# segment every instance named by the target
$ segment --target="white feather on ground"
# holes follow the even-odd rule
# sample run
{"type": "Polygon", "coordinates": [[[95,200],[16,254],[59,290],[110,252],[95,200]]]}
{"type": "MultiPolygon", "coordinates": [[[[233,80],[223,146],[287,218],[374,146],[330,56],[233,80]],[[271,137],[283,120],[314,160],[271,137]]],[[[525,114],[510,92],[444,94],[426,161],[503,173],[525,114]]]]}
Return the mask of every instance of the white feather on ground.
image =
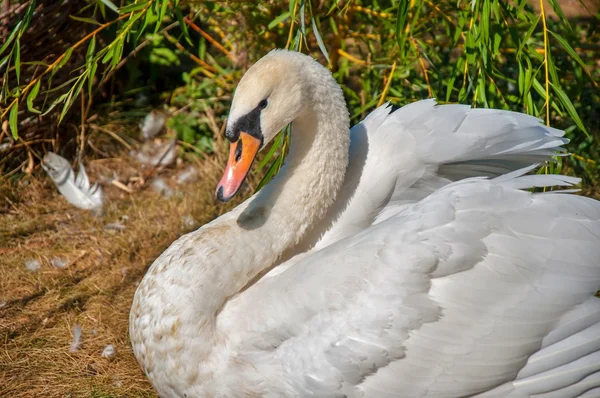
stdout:
{"type": "Polygon", "coordinates": [[[198,176],[198,171],[194,166],[190,166],[184,170],[177,175],[176,178],[176,183],[179,184],[184,184],[191,183],[197,180],[198,176]]]}
{"type": "Polygon", "coordinates": [[[120,223],[116,222],[118,223],[109,223],[104,226],[104,229],[108,230],[121,231],[125,230],[126,228],[126,226],[124,224],[120,223]]]}
{"type": "Polygon", "coordinates": [[[29,260],[25,260],[24,264],[25,266],[28,270],[33,272],[38,270],[39,269],[41,265],[39,261],[36,259],[27,259],[29,260]]]}
{"type": "Polygon", "coordinates": [[[73,169],[67,160],[61,156],[49,151],[43,158],[42,166],[55,184],[58,190],[67,201],[78,208],[83,209],[95,210],[101,208],[103,201],[103,192],[101,187],[96,184],[91,185],[83,164],[80,165],[79,172],[76,177],[73,169]]]}
{"type": "Polygon", "coordinates": [[[158,177],[153,180],[150,187],[154,191],[167,198],[171,197],[174,193],[170,186],[166,183],[164,179],[160,177],[158,177]]]}
{"type": "Polygon", "coordinates": [[[154,166],[168,166],[176,161],[178,153],[178,148],[175,140],[170,140],[164,143],[160,142],[147,142],[143,144],[139,151],[131,151],[130,154],[134,159],[143,164],[154,166]]]}
{"type": "Polygon", "coordinates": [[[50,258],[50,262],[53,267],[61,269],[66,267],[68,264],[68,260],[65,259],[60,257],[55,257],[51,259],[50,258]]]}
{"type": "Polygon", "coordinates": [[[154,137],[160,133],[164,128],[167,117],[164,113],[154,110],[148,113],[142,122],[140,122],[140,127],[143,139],[147,140],[154,137]]]}
{"type": "Polygon", "coordinates": [[[73,336],[71,344],[69,350],[71,352],[75,352],[80,349],[82,342],[81,336],[82,334],[82,330],[81,326],[76,324],[73,328],[73,336]]]}
{"type": "Polygon", "coordinates": [[[103,350],[101,356],[104,358],[110,359],[112,358],[116,355],[116,351],[114,345],[112,344],[108,344],[103,350]]]}

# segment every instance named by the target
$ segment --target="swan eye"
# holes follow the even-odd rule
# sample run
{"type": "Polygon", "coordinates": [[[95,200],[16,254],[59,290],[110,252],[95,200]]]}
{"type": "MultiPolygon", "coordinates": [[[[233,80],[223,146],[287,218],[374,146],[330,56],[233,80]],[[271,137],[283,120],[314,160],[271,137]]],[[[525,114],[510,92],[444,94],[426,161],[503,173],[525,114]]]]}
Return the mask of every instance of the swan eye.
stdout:
{"type": "Polygon", "coordinates": [[[258,105],[258,109],[261,110],[265,109],[268,105],[268,103],[267,99],[264,99],[260,101],[258,105]]]}

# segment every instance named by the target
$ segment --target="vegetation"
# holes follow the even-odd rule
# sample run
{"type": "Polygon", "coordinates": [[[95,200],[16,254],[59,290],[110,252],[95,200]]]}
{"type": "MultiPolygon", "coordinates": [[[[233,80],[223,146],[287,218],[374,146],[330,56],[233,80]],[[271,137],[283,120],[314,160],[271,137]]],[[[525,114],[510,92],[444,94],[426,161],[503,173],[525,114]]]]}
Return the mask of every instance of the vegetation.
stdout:
{"type": "Polygon", "coordinates": [[[30,0],[13,4],[4,19],[4,30],[10,30],[0,50],[1,116],[4,123],[1,171],[5,174],[32,170],[32,160],[50,148],[75,153],[80,160],[97,125],[91,122],[112,112],[125,121],[136,122],[148,109],[140,106],[147,99],[174,114],[167,125],[177,133],[178,138],[201,152],[211,152],[215,126],[224,120],[234,86],[244,69],[275,46],[311,53],[329,66],[344,89],[355,123],[377,105],[388,100],[401,104],[427,97],[435,97],[441,102],[469,103],[475,106],[511,109],[528,113],[567,130],[574,154],[568,164],[593,177],[598,153],[593,144],[598,122],[590,116],[598,113],[597,67],[599,30],[596,16],[570,23],[555,0],[539,3],[537,12],[529,1],[474,0],[470,1],[386,0],[261,2],[213,1],[191,3],[163,0],[121,1],[120,8],[109,0],[89,1],[84,8],[54,6],[54,2],[30,0]]]}
{"type": "MultiPolygon", "coordinates": [[[[585,177],[586,194],[598,194],[600,92],[597,82],[600,77],[600,16],[585,11],[583,16],[566,18],[558,0],[302,0],[276,1],[212,0],[188,2],[177,0],[92,0],[86,2],[41,0],[4,0],[0,9],[0,258],[0,334],[3,344],[0,354],[0,397],[57,396],[91,397],[155,396],[132,356],[127,335],[128,313],[135,286],[150,264],[178,235],[208,221],[237,204],[241,197],[224,207],[215,205],[213,189],[222,171],[227,149],[221,137],[235,85],[248,66],[275,47],[307,52],[329,67],[342,87],[355,124],[385,100],[400,105],[428,97],[480,107],[496,107],[529,113],[556,127],[566,129],[572,155],[564,158],[556,170],[585,177]],[[177,137],[182,156],[196,163],[202,179],[179,188],[169,199],[143,188],[158,175],[172,183],[179,167],[144,169],[127,155],[141,144],[138,123],[154,108],[169,115],[165,136],[177,137]],[[101,218],[74,208],[61,199],[38,165],[49,149],[86,166],[93,180],[102,183],[108,199],[101,218]],[[69,352],[74,323],[82,326],[82,347],[76,352],[69,352]],[[118,352],[114,359],[101,358],[101,351],[112,343],[118,352]],[[63,270],[52,266],[50,261],[58,256],[69,261],[63,270]],[[40,269],[31,272],[23,264],[30,259],[39,260],[40,269]]],[[[249,180],[246,196],[275,173],[281,165],[290,138],[286,129],[276,140],[249,180]]]]}

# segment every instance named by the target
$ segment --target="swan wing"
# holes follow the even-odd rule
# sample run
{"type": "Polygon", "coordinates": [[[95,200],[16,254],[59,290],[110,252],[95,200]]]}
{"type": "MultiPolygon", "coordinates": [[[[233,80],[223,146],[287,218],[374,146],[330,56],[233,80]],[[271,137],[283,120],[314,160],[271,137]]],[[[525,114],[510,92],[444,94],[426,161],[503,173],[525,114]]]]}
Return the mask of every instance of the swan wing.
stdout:
{"type": "Polygon", "coordinates": [[[535,186],[572,185],[577,179],[550,175],[522,176],[527,169],[491,180],[477,178],[451,183],[416,204],[404,205],[401,211],[378,224],[316,252],[295,259],[295,265],[270,278],[263,278],[230,303],[219,316],[219,327],[227,330],[241,363],[250,363],[257,371],[290,386],[302,396],[429,397],[463,397],[503,387],[498,396],[533,396],[539,386],[561,395],[548,396],[572,397],[598,386],[597,362],[599,348],[595,332],[599,325],[598,299],[592,297],[600,284],[600,203],[588,198],[558,193],[533,194],[522,190],[535,186]],[[550,386],[542,380],[553,370],[563,376],[560,383],[550,386]],[[567,394],[563,389],[578,383],[584,383],[567,394]]]}
{"type": "Polygon", "coordinates": [[[569,141],[563,138],[564,132],[541,124],[539,119],[520,113],[491,109],[475,109],[465,105],[439,105],[432,99],[419,101],[398,109],[386,104],[376,109],[364,120],[351,129],[350,161],[345,184],[332,213],[335,220],[315,247],[322,248],[344,237],[353,235],[378,220],[385,219],[398,212],[402,204],[416,202],[451,182],[471,177],[493,177],[537,163],[545,161],[562,151],[561,145],[569,141]]]}

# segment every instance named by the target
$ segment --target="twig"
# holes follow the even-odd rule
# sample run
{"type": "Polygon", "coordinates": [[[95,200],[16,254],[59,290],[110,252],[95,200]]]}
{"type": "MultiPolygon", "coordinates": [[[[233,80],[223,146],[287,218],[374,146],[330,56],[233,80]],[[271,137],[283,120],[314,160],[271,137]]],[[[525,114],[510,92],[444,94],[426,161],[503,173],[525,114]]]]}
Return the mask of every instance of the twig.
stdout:
{"type": "Polygon", "coordinates": [[[184,21],[194,30],[201,35],[213,45],[220,51],[224,54],[234,63],[236,63],[235,57],[226,49],[219,43],[214,39],[207,33],[194,23],[187,17],[183,17],[184,21]]]}
{"type": "Polygon", "coordinates": [[[353,56],[341,49],[338,49],[338,54],[343,57],[357,64],[366,66],[370,66],[370,63],[366,61],[359,59],[353,56]]]}
{"type": "Polygon", "coordinates": [[[390,74],[389,74],[379,101],[377,107],[381,106],[384,102],[391,83],[396,66],[396,61],[394,61],[394,62],[391,69],[390,74]]]}
{"type": "Polygon", "coordinates": [[[570,156],[577,160],[587,163],[588,163],[595,166],[597,162],[593,160],[589,159],[573,153],[570,153],[570,156]]]}
{"type": "Polygon", "coordinates": [[[354,11],[363,12],[369,15],[375,16],[383,18],[391,18],[395,16],[391,14],[383,12],[378,12],[365,7],[360,6],[356,5],[358,6],[353,6],[349,7],[349,10],[354,11]]]}
{"type": "Polygon", "coordinates": [[[414,38],[410,38],[412,39],[410,40],[414,47],[417,54],[418,60],[421,67],[423,71],[424,75],[427,85],[428,90],[428,94],[430,98],[433,97],[433,96],[430,83],[428,76],[428,72],[426,67],[421,56],[421,53],[418,47],[414,38]]]}
{"type": "Polygon", "coordinates": [[[117,180],[112,180],[110,184],[130,194],[133,194],[133,191],[128,187],[119,181],[117,180]]]}
{"type": "Polygon", "coordinates": [[[206,77],[214,78],[217,71],[214,67],[204,61],[188,51],[175,39],[166,32],[163,32],[163,35],[173,44],[180,50],[188,54],[189,57],[195,62],[201,66],[209,70],[209,73],[203,72],[208,76],[206,77]]]}
{"type": "Polygon", "coordinates": [[[97,125],[91,124],[90,123],[89,127],[95,130],[105,133],[109,135],[119,142],[125,147],[129,150],[133,150],[133,147],[120,137],[114,132],[97,125]]]}
{"type": "Polygon", "coordinates": [[[293,14],[290,19],[290,28],[288,34],[288,36],[285,48],[288,49],[291,44],[293,32],[293,29],[295,21],[296,12],[298,4],[297,0],[294,6],[293,13],[293,14]]]}

